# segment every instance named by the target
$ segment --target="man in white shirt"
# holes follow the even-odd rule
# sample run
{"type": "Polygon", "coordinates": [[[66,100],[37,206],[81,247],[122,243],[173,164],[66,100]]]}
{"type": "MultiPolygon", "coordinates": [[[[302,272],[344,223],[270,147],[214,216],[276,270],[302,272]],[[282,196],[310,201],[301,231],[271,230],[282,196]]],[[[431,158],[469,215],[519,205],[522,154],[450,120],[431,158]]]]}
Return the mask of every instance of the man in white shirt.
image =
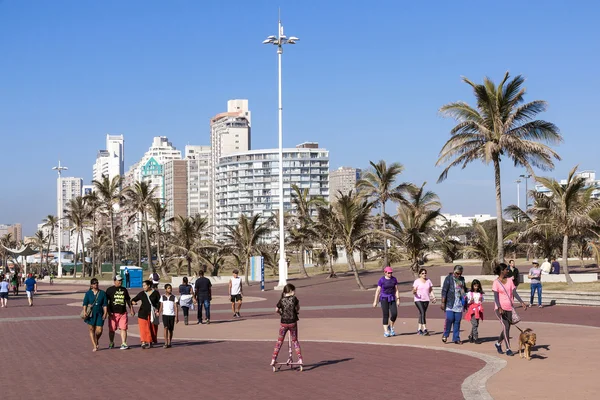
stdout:
{"type": "Polygon", "coordinates": [[[552,268],[551,264],[547,258],[546,258],[540,267],[542,274],[550,274],[552,268]]]}
{"type": "Polygon", "coordinates": [[[158,289],[159,279],[160,281],[160,276],[155,270],[154,272],[150,274],[148,279],[151,280],[152,280],[152,288],[154,289],[158,289]]]}
{"type": "Polygon", "coordinates": [[[230,300],[232,304],[233,318],[241,318],[240,311],[242,304],[242,282],[241,277],[238,276],[239,271],[236,268],[233,272],[233,277],[230,279],[228,287],[229,290],[230,300]]]}

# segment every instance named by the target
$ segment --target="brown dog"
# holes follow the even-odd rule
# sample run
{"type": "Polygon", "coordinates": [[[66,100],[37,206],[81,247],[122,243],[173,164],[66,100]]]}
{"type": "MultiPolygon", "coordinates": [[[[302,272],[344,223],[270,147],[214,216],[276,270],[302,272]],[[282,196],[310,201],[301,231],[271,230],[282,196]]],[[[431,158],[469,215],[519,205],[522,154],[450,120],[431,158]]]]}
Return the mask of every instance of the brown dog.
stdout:
{"type": "Polygon", "coordinates": [[[526,360],[531,360],[531,348],[536,345],[536,335],[530,328],[523,330],[519,337],[519,353],[521,358],[523,358],[523,349],[526,360]]]}

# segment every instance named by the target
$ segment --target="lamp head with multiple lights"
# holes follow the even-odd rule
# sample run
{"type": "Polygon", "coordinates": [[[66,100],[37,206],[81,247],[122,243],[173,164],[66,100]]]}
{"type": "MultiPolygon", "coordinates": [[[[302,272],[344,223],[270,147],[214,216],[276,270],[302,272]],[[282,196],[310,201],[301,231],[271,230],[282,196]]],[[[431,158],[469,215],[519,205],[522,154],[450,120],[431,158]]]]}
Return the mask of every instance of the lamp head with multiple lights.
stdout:
{"type": "Polygon", "coordinates": [[[300,40],[298,37],[293,36],[289,37],[289,38],[282,33],[277,39],[277,37],[272,35],[267,37],[262,43],[265,44],[272,44],[277,46],[281,46],[285,44],[296,44],[297,41],[300,40]]]}

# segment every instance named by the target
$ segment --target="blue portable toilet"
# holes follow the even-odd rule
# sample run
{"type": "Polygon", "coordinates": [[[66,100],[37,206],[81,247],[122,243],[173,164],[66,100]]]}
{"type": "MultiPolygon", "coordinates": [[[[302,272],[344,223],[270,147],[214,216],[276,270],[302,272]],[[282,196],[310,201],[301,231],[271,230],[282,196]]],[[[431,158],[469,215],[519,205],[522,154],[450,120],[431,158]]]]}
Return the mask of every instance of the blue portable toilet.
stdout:
{"type": "Polygon", "coordinates": [[[120,266],[120,274],[123,279],[123,287],[136,288],[142,288],[143,276],[143,271],[141,267],[135,266],[120,266]],[[127,268],[129,273],[129,285],[126,284],[125,268],[127,268]]]}

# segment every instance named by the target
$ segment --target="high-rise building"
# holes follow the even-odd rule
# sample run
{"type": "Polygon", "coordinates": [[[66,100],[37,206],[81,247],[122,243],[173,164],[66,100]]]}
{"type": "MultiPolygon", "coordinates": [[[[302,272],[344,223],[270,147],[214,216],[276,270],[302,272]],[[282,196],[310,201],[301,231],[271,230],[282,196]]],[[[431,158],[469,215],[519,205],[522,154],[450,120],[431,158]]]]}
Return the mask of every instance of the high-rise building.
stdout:
{"type": "Polygon", "coordinates": [[[348,167],[341,167],[329,173],[329,203],[334,202],[338,197],[340,192],[347,195],[350,191],[355,191],[357,182],[360,178],[361,170],[356,168],[348,167]]]}
{"type": "Polygon", "coordinates": [[[124,174],[124,139],[123,135],[113,135],[107,134],[106,139],[106,149],[98,151],[96,161],[93,167],[93,180],[101,181],[102,177],[107,176],[111,181],[114,176],[124,174]]]}
{"type": "MultiPolygon", "coordinates": [[[[261,222],[272,216],[279,207],[279,149],[269,149],[267,150],[256,150],[228,155],[221,158],[216,170],[215,192],[216,200],[215,227],[217,238],[222,238],[227,231],[226,226],[235,226],[240,215],[243,214],[250,217],[256,214],[261,214],[261,222]]],[[[326,199],[329,195],[329,152],[324,149],[304,144],[292,149],[283,149],[283,189],[284,210],[294,212],[291,201],[291,186],[295,184],[302,189],[308,189],[308,195],[309,199],[316,197],[326,199]]],[[[276,226],[265,240],[275,240],[278,234],[276,226]]]]}
{"type": "MultiPolygon", "coordinates": [[[[221,113],[212,118],[210,122],[211,142],[211,149],[209,185],[209,202],[211,206],[211,218],[214,217],[216,211],[214,198],[215,190],[214,182],[215,180],[216,168],[221,157],[231,154],[245,152],[251,150],[251,114],[248,108],[248,100],[236,99],[238,100],[229,100],[227,104],[227,112],[221,113]]],[[[210,223],[214,226],[214,220],[210,219],[210,223]]]]}
{"type": "Polygon", "coordinates": [[[187,181],[188,187],[187,192],[188,196],[187,211],[188,216],[192,216],[199,215],[205,218],[209,218],[210,214],[210,203],[209,194],[210,188],[209,184],[210,172],[210,164],[211,150],[210,146],[193,146],[189,145],[185,147],[185,158],[187,162],[187,181]]]}
{"type": "MultiPolygon", "coordinates": [[[[82,178],[70,177],[61,177],[59,181],[57,178],[57,216],[62,215],[64,216],[64,209],[65,211],[70,200],[71,200],[82,195],[82,190],[83,182],[82,178]],[[60,191],[62,191],[62,204],[61,200],[60,191]],[[63,211],[61,215],[61,211],[60,213],[61,206],[63,211]]],[[[68,222],[64,221],[64,226],[68,226],[68,222]]]]}
{"type": "Polygon", "coordinates": [[[165,219],[168,221],[178,216],[187,217],[188,193],[187,164],[188,160],[169,160],[164,165],[164,183],[166,211],[165,219]]]}
{"type": "Polygon", "coordinates": [[[0,238],[4,237],[5,235],[10,234],[12,238],[12,240],[19,242],[23,240],[22,231],[22,226],[20,223],[16,223],[11,225],[4,224],[0,224],[0,238]]]}

